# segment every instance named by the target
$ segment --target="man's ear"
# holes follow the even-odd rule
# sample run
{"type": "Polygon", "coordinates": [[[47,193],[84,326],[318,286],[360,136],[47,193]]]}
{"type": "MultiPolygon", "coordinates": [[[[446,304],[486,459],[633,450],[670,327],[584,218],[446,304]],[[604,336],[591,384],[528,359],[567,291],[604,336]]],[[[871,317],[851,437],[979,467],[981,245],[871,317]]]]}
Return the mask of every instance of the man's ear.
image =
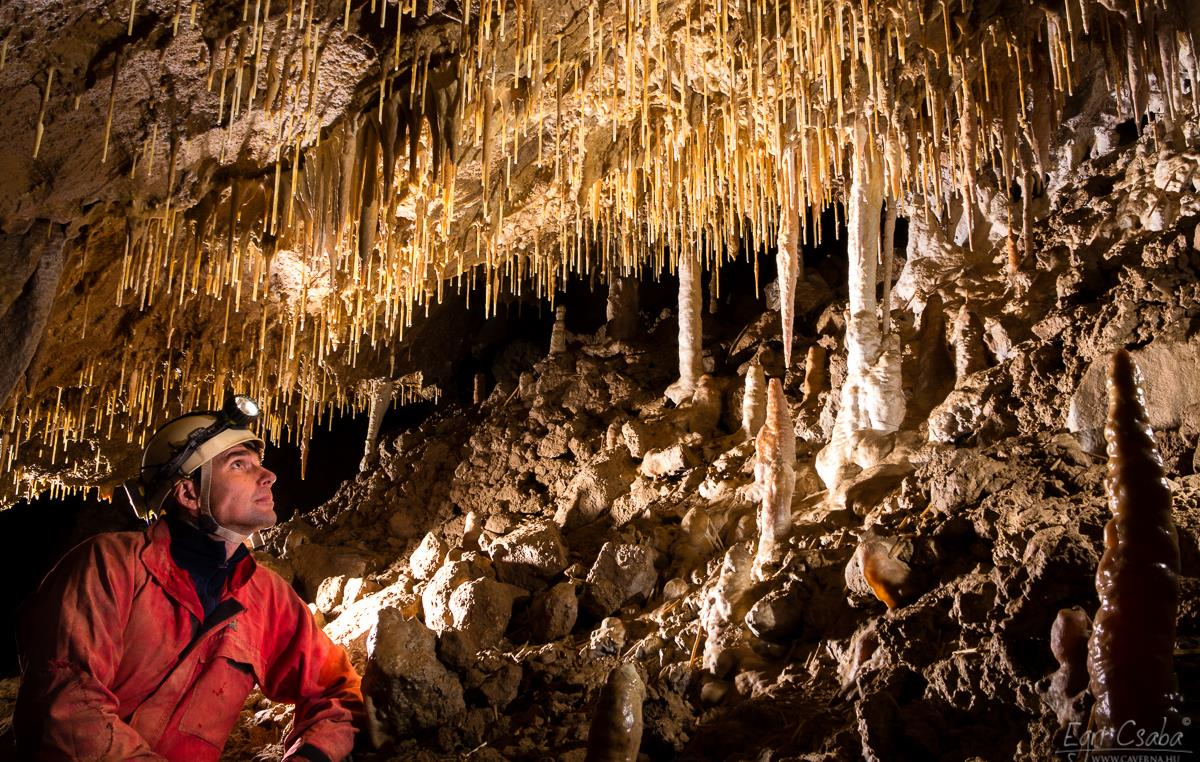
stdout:
{"type": "Polygon", "coordinates": [[[192,479],[182,479],[173,486],[172,493],[178,506],[189,511],[199,511],[199,496],[196,484],[192,479]]]}

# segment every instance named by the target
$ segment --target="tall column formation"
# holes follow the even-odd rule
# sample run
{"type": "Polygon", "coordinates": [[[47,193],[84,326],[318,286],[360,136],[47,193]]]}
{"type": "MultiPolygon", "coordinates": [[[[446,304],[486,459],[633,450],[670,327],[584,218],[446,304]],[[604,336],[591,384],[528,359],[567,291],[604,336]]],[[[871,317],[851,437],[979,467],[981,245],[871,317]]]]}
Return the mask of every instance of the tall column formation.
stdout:
{"type": "Polygon", "coordinates": [[[784,170],[781,186],[785,191],[780,216],[776,257],[777,263],[781,324],[785,369],[790,369],[793,338],[796,286],[802,263],[799,248],[800,223],[799,210],[800,199],[795,181],[795,162],[793,149],[789,146],[785,149],[782,163],[784,170]]]}
{"type": "Polygon", "coordinates": [[[1105,550],[1097,568],[1096,587],[1100,603],[1088,647],[1088,669],[1095,702],[1092,720],[1101,745],[1110,748],[1140,732],[1159,732],[1163,722],[1170,723],[1176,686],[1173,665],[1179,597],[1180,546],[1172,517],[1171,494],[1147,415],[1133,360],[1121,349],[1112,358],[1108,381],[1109,406],[1105,434],[1108,456],[1105,486],[1112,517],[1104,531],[1105,550]]]}
{"type": "Polygon", "coordinates": [[[703,368],[701,314],[701,297],[700,264],[698,258],[690,253],[680,257],[678,268],[679,285],[678,298],[678,329],[679,379],[668,388],[665,395],[678,405],[692,397],[703,368]]]}
{"type": "Polygon", "coordinates": [[[784,544],[791,533],[792,525],[791,506],[795,485],[795,466],[796,454],[794,428],[780,378],[770,378],[767,389],[766,418],[756,437],[755,479],[760,491],[760,504],[757,519],[759,538],[753,569],[754,578],[760,580],[768,576],[771,569],[781,560],[784,544]]]}
{"type": "Polygon", "coordinates": [[[904,416],[899,335],[893,332],[883,337],[876,298],[877,266],[880,253],[880,219],[883,205],[884,183],[882,156],[868,130],[866,121],[860,119],[856,126],[851,182],[847,193],[849,317],[846,330],[847,373],[841,392],[841,403],[830,444],[818,455],[817,470],[827,487],[832,490],[841,479],[857,443],[857,432],[866,429],[893,431],[898,429],[904,416]]]}

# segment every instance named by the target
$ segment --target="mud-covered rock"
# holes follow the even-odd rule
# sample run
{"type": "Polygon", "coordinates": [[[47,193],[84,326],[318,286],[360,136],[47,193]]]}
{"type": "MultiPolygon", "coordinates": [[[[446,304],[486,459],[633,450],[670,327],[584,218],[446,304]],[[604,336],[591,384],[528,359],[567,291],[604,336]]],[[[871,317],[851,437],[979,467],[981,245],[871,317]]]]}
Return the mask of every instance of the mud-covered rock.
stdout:
{"type": "Polygon", "coordinates": [[[400,738],[452,724],[465,710],[462,687],[456,676],[436,658],[434,633],[416,619],[406,619],[396,609],[386,608],[379,611],[378,620],[367,640],[368,662],[363,684],[373,736],[380,740],[386,737],[400,738]]]}
{"type": "Polygon", "coordinates": [[[588,573],[582,602],[585,609],[592,615],[598,617],[606,616],[631,599],[638,596],[647,597],[657,584],[658,574],[654,565],[655,552],[651,549],[638,545],[607,542],[603,546],[588,573]]]}
{"type": "Polygon", "coordinates": [[[523,526],[492,541],[489,546],[489,551],[498,579],[530,589],[543,587],[546,581],[563,571],[567,565],[567,552],[557,526],[551,521],[538,521],[523,526]]]}

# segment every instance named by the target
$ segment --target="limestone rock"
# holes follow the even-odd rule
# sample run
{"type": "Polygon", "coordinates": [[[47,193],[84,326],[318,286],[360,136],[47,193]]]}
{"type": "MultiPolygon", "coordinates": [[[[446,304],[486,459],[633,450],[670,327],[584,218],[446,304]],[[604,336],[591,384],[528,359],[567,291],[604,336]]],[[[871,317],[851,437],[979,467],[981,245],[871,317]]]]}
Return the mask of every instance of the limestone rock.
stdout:
{"type": "Polygon", "coordinates": [[[624,624],[618,617],[607,617],[601,621],[597,627],[589,636],[589,649],[592,654],[602,656],[615,656],[619,654],[626,641],[626,629],[624,624]]]}
{"type": "Polygon", "coordinates": [[[532,604],[530,616],[530,626],[532,639],[536,642],[543,643],[551,642],[570,634],[574,627],[578,616],[578,602],[574,582],[564,581],[535,596],[532,604]]]}
{"type": "Polygon", "coordinates": [[[530,589],[543,586],[545,581],[561,572],[567,565],[567,553],[557,526],[549,521],[537,521],[519,528],[493,541],[489,548],[498,579],[530,589]]]}
{"type": "Polygon", "coordinates": [[[337,575],[328,578],[321,583],[317,590],[314,602],[318,610],[327,615],[331,613],[341,602],[344,589],[347,579],[344,575],[337,575]]]}
{"type": "Polygon", "coordinates": [[[650,421],[645,421],[634,419],[625,422],[622,427],[622,436],[631,457],[636,459],[641,458],[650,450],[659,449],[669,446],[677,436],[676,430],[666,420],[650,421]]]}
{"type": "Polygon", "coordinates": [[[471,664],[479,650],[495,646],[503,636],[511,618],[513,599],[525,591],[487,577],[482,577],[465,582],[455,588],[448,601],[449,623],[443,637],[440,651],[450,664],[461,667],[471,664]]]}
{"type": "Polygon", "coordinates": [[[916,594],[915,577],[908,563],[912,559],[913,549],[911,541],[899,538],[885,537],[869,532],[863,536],[853,557],[847,565],[845,574],[847,587],[853,595],[862,598],[873,597],[885,603],[889,609],[902,605],[916,594]]]}
{"type": "MultiPolygon", "coordinates": [[[[1185,420],[1200,415],[1200,337],[1185,342],[1155,341],[1142,348],[1131,350],[1130,354],[1140,371],[1149,426],[1156,432],[1178,428],[1185,420]]],[[[1106,386],[1107,356],[1098,359],[1089,366],[1071,398],[1067,419],[1067,428],[1076,435],[1087,452],[1103,453],[1105,448],[1103,430],[1107,413],[1108,397],[1106,386]]]]}
{"type": "Polygon", "coordinates": [[[378,621],[367,639],[368,660],[363,689],[374,724],[384,736],[405,737],[420,731],[433,729],[453,723],[465,710],[461,683],[435,656],[435,634],[416,619],[406,619],[395,608],[380,609],[378,621]]]}
{"type": "Polygon", "coordinates": [[[409,563],[414,579],[425,580],[433,576],[442,564],[448,549],[447,545],[434,532],[428,532],[410,556],[409,563]]]}
{"type": "Polygon", "coordinates": [[[376,624],[380,610],[396,609],[403,614],[415,615],[419,610],[419,600],[410,588],[407,580],[402,580],[379,591],[366,596],[346,606],[336,620],[325,626],[324,630],[333,642],[345,648],[355,666],[361,673],[366,662],[366,638],[376,624]]]}
{"type": "Polygon", "coordinates": [[[422,592],[421,597],[425,624],[436,633],[440,634],[452,624],[450,605],[451,596],[459,586],[469,581],[492,576],[492,568],[489,560],[477,553],[466,553],[457,561],[449,560],[438,570],[422,592]]]}
{"type": "Polygon", "coordinates": [[[768,642],[785,644],[799,636],[803,629],[803,608],[809,597],[802,588],[793,583],[766,595],[752,606],[745,616],[745,622],[750,631],[757,637],[768,642]]]}
{"type": "Polygon", "coordinates": [[[914,473],[915,467],[906,461],[901,463],[883,463],[867,469],[839,483],[833,495],[833,500],[836,506],[850,510],[859,516],[865,516],[884,498],[899,488],[904,479],[914,473]]]}
{"type": "Polygon", "coordinates": [[[645,452],[638,470],[642,475],[653,479],[676,475],[690,467],[696,464],[697,460],[691,449],[681,442],[672,445],[662,450],[652,450],[645,452]]]}
{"type": "Polygon", "coordinates": [[[601,453],[580,469],[568,486],[564,499],[555,514],[554,521],[558,526],[569,529],[591,522],[606,513],[619,496],[625,493],[636,474],[632,464],[624,452],[616,450],[601,453]]]}
{"type": "Polygon", "coordinates": [[[627,601],[637,596],[649,596],[659,578],[654,566],[654,551],[644,546],[611,542],[605,542],[587,576],[584,600],[585,608],[595,616],[607,616],[627,601]]]}

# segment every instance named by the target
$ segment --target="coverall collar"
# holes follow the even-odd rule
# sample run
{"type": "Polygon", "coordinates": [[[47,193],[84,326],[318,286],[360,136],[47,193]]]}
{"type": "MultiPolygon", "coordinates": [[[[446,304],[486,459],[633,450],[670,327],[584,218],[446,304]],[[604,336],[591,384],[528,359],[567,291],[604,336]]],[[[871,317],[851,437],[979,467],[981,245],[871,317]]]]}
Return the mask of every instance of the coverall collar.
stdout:
{"type": "MultiPolygon", "coordinates": [[[[161,518],[146,529],[147,543],[141,554],[142,562],[166,593],[195,616],[198,621],[203,622],[206,616],[189,574],[177,565],[171,557],[170,548],[171,538],[169,524],[161,518]]],[[[251,553],[246,553],[230,572],[226,588],[231,597],[235,597],[251,578],[257,566],[251,553]]],[[[248,603],[241,601],[244,606],[248,603]]]]}

